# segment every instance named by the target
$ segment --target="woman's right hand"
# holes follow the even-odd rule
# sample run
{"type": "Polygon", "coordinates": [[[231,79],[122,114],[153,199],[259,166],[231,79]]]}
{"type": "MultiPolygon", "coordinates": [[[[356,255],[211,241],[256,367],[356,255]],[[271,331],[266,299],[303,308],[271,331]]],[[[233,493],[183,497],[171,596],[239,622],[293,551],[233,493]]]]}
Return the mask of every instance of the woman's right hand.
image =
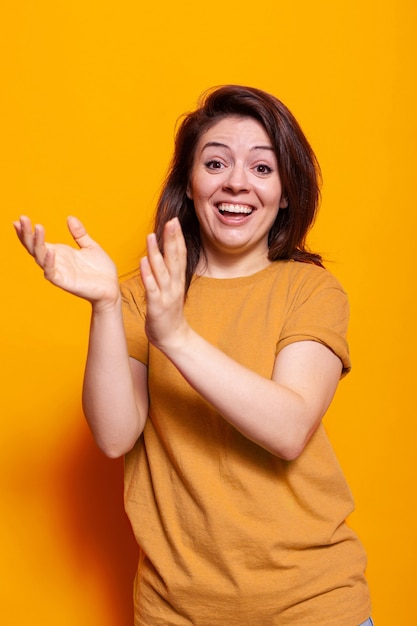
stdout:
{"type": "Polygon", "coordinates": [[[37,225],[32,229],[31,219],[23,215],[14,225],[19,240],[36,262],[43,270],[45,278],[55,285],[71,293],[87,300],[97,307],[111,306],[119,300],[120,293],[116,268],[114,263],[104,251],[87,233],[81,222],[76,217],[69,217],[67,221],[68,228],[79,249],[63,244],[53,244],[45,242],[45,232],[43,226],[37,225]]]}

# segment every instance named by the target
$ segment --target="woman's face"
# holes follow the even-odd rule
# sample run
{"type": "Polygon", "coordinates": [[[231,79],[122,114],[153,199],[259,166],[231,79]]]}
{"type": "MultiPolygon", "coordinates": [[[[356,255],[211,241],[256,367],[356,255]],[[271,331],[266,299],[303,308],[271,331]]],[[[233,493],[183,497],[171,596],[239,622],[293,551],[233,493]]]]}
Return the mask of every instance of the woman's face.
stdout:
{"type": "Polygon", "coordinates": [[[276,218],[279,209],[287,207],[287,201],[282,195],[282,188],[273,146],[263,126],[256,120],[250,117],[230,116],[222,119],[202,135],[198,142],[187,192],[188,197],[193,200],[200,227],[202,243],[206,255],[208,272],[223,268],[230,267],[230,263],[237,259],[241,268],[248,274],[268,265],[268,234],[276,218]]]}

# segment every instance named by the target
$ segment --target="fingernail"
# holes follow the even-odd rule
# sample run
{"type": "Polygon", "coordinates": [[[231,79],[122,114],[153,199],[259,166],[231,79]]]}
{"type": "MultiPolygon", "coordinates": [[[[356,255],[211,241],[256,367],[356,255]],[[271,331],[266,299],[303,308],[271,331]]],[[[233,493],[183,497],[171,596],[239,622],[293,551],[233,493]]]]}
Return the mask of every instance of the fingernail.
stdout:
{"type": "Polygon", "coordinates": [[[169,227],[171,234],[174,234],[176,231],[178,227],[179,223],[179,221],[177,217],[173,217],[169,223],[169,227]]]}

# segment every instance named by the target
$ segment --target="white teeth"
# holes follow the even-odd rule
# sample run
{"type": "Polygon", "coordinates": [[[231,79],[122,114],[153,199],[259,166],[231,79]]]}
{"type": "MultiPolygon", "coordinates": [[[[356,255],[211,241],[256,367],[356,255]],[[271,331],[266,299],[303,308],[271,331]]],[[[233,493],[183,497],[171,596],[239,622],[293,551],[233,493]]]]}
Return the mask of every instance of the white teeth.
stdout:
{"type": "Polygon", "coordinates": [[[224,203],[220,203],[222,204],[218,205],[218,210],[223,213],[224,212],[240,214],[251,214],[253,210],[254,209],[246,205],[232,204],[224,203]]]}

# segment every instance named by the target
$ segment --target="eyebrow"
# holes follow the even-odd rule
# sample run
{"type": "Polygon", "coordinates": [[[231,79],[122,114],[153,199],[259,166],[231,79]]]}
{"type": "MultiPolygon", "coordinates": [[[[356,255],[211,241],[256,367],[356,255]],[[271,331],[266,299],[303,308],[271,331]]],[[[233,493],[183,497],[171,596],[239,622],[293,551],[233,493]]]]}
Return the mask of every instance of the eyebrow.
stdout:
{"type": "MultiPolygon", "coordinates": [[[[203,146],[202,151],[210,147],[220,147],[225,148],[230,150],[229,146],[220,142],[212,141],[208,142],[203,146]]],[[[250,150],[266,150],[273,151],[274,153],[274,149],[272,146],[264,145],[260,145],[258,146],[253,146],[250,150]]]]}

